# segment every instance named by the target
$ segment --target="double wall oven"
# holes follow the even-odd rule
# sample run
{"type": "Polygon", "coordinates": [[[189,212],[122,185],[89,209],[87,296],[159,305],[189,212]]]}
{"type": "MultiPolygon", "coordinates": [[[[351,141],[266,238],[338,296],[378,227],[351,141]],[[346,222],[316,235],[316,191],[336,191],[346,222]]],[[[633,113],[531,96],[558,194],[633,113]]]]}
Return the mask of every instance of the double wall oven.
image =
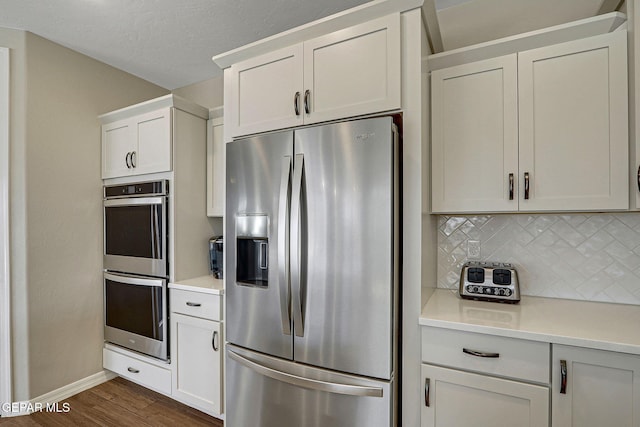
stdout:
{"type": "Polygon", "coordinates": [[[167,280],[169,273],[168,250],[168,180],[104,186],[104,303],[105,341],[164,360],[168,360],[167,280]]]}

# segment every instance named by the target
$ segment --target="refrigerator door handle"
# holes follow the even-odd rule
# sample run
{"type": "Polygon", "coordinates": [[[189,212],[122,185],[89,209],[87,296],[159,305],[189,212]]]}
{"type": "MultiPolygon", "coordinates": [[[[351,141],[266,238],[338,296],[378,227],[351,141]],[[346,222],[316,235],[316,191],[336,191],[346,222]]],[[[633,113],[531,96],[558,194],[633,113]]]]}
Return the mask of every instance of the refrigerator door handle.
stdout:
{"type": "Polygon", "coordinates": [[[344,384],[324,381],[307,378],[276,370],[255,362],[240,355],[228,349],[228,354],[230,358],[261,375],[295,386],[329,393],[349,395],[363,397],[383,397],[383,389],[378,387],[344,384]]]}
{"type": "Polygon", "coordinates": [[[289,274],[289,210],[290,206],[289,201],[290,188],[291,160],[291,156],[284,156],[282,162],[282,169],[279,198],[278,225],[278,266],[281,316],[283,333],[286,335],[291,335],[290,291],[289,274]]]}
{"type": "Polygon", "coordinates": [[[304,322],[302,312],[301,275],[300,257],[301,217],[302,180],[304,167],[304,154],[296,154],[295,158],[292,189],[291,206],[291,272],[292,304],[295,336],[304,337],[304,322]]]}

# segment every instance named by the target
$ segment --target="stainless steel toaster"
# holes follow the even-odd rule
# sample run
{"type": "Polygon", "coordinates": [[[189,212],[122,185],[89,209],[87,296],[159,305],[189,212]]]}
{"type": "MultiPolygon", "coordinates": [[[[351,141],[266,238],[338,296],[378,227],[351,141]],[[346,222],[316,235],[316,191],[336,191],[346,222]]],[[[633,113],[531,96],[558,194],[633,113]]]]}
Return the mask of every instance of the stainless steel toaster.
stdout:
{"type": "Polygon", "coordinates": [[[460,278],[459,293],[462,298],[469,299],[512,303],[516,303],[520,301],[520,293],[517,272],[513,265],[508,263],[488,262],[470,261],[463,265],[460,278]]]}

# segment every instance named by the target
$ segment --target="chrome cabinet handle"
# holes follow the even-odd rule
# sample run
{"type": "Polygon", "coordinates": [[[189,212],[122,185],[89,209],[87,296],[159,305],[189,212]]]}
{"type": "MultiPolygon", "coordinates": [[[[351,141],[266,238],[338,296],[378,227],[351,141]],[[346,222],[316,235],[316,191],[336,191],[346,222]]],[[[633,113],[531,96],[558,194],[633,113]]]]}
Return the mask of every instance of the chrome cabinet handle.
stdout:
{"type": "Polygon", "coordinates": [[[383,398],[383,390],[381,387],[369,386],[364,386],[352,384],[336,383],[308,378],[280,371],[263,365],[227,349],[227,353],[230,358],[259,374],[276,380],[296,386],[308,389],[331,393],[365,397],[374,397],[383,398]]]}
{"type": "Polygon", "coordinates": [[[140,372],[139,370],[131,367],[128,367],[127,370],[132,373],[136,374],[140,372]]]}
{"type": "Polygon", "coordinates": [[[500,354],[499,353],[489,352],[485,352],[464,348],[462,349],[463,353],[471,355],[476,357],[487,358],[499,358],[500,354]]]}
{"type": "Polygon", "coordinates": [[[218,334],[217,330],[213,332],[212,341],[212,346],[213,350],[217,352],[219,350],[217,342],[218,334]]]}
{"type": "Polygon", "coordinates": [[[514,175],[513,173],[509,173],[508,177],[509,179],[509,200],[513,200],[514,198],[514,175]]]}
{"type": "Polygon", "coordinates": [[[125,158],[125,162],[128,169],[130,169],[131,168],[130,161],[131,152],[128,152],[125,158]]]}
{"type": "Polygon", "coordinates": [[[561,378],[560,393],[562,394],[566,394],[567,378],[567,361],[565,360],[560,360],[560,368],[561,378]]]}
{"type": "Polygon", "coordinates": [[[310,90],[307,89],[305,92],[304,97],[304,106],[305,112],[306,114],[310,114],[310,90]]]}
{"type": "Polygon", "coordinates": [[[136,167],[135,160],[136,152],[134,151],[132,152],[131,153],[131,158],[130,156],[132,168],[134,168],[136,167]]]}
{"type": "Polygon", "coordinates": [[[186,301],[186,305],[192,307],[200,307],[201,305],[201,303],[187,302],[186,301]]]}
{"type": "Polygon", "coordinates": [[[299,107],[300,93],[299,91],[295,93],[294,98],[294,107],[295,115],[298,116],[300,115],[299,107]]]}
{"type": "Polygon", "coordinates": [[[637,178],[638,189],[640,192],[640,166],[638,167],[637,178]]]}
{"type": "Polygon", "coordinates": [[[425,405],[426,407],[430,407],[430,380],[429,378],[425,378],[424,395],[425,393],[425,405]]]}
{"type": "Polygon", "coordinates": [[[529,173],[525,171],[524,176],[524,199],[527,200],[529,199],[530,179],[529,173]]]}
{"type": "Polygon", "coordinates": [[[279,195],[278,218],[278,270],[280,297],[280,303],[282,328],[284,335],[291,335],[291,298],[289,270],[289,229],[290,189],[291,161],[291,156],[284,156],[282,160],[280,190],[279,195]]]}
{"type": "Polygon", "coordinates": [[[291,202],[291,232],[290,244],[291,246],[291,264],[290,268],[292,295],[292,306],[295,328],[295,334],[300,337],[304,337],[304,322],[302,314],[302,294],[300,249],[301,229],[302,180],[304,165],[304,154],[296,154],[295,157],[291,202]]]}

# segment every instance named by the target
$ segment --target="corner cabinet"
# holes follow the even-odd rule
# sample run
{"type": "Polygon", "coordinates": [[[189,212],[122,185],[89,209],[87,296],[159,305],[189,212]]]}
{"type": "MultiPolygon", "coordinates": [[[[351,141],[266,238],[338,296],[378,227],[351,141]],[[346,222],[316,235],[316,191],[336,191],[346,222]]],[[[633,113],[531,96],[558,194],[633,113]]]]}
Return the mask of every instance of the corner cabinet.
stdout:
{"type": "Polygon", "coordinates": [[[468,212],[622,210],[629,207],[626,31],[615,32],[520,52],[506,56],[432,71],[432,149],[433,153],[432,212],[468,212]]]}
{"type": "Polygon", "coordinates": [[[218,416],[222,413],[222,356],[223,346],[221,315],[221,300],[220,295],[176,289],[170,289],[171,313],[171,325],[172,385],[171,394],[173,398],[211,415],[218,416]]]}
{"type": "Polygon", "coordinates": [[[170,172],[173,168],[174,116],[177,109],[203,119],[208,118],[208,111],[202,107],[172,95],[162,97],[98,116],[102,123],[101,131],[102,151],[102,178],[106,179],[162,172],[170,172]]]}
{"type": "Polygon", "coordinates": [[[226,75],[231,81],[227,113],[230,125],[230,136],[235,137],[277,129],[396,109],[400,108],[400,16],[396,13],[319,37],[288,47],[233,64],[226,75]]]}
{"type": "Polygon", "coordinates": [[[640,414],[638,410],[640,403],[640,357],[635,355],[560,345],[553,345],[553,355],[552,376],[553,380],[552,405],[552,427],[600,427],[604,426],[627,427],[640,427],[640,414]]]}

